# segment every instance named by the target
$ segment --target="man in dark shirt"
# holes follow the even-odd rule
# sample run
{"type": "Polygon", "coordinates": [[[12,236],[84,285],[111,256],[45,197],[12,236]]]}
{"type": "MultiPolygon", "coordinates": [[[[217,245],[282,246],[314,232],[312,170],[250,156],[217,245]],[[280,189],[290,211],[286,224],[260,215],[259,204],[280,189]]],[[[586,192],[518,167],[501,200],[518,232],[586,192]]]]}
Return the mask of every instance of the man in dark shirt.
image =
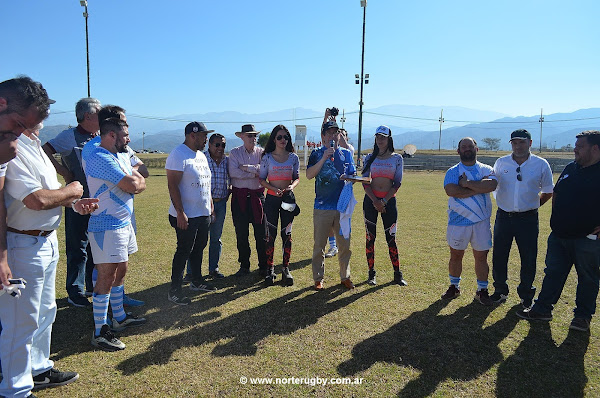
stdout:
{"type": "Polygon", "coordinates": [[[552,213],[550,223],[552,231],[548,239],[545,274],[541,292],[531,310],[518,311],[517,316],[529,320],[551,320],[553,306],[557,303],[572,266],[575,265],[578,278],[574,316],[570,326],[571,330],[588,331],[592,316],[595,312],[600,280],[600,209],[598,205],[600,198],[600,131],[585,131],[577,135],[574,151],[576,160],[565,167],[554,188],[552,213]]]}

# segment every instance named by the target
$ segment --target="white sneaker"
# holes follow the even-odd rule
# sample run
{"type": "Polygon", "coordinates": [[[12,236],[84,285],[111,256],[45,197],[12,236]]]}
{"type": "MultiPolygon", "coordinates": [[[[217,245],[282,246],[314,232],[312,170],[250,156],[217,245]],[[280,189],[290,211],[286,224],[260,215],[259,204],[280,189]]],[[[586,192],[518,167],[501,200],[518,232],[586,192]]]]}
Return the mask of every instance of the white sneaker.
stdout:
{"type": "Polygon", "coordinates": [[[338,250],[337,246],[332,246],[334,247],[330,247],[329,251],[325,254],[325,258],[330,258],[336,256],[338,252],[338,250]]]}

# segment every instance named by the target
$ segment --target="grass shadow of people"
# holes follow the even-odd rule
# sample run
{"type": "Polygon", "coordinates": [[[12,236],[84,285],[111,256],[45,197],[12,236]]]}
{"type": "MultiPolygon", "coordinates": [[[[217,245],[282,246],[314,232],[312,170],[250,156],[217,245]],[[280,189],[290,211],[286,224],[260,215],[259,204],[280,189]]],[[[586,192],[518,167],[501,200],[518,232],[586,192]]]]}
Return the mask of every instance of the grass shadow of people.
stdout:
{"type": "Polygon", "coordinates": [[[425,397],[434,393],[440,383],[447,379],[460,380],[468,380],[476,378],[504,359],[498,345],[514,328],[517,322],[516,317],[506,317],[487,327],[482,326],[492,310],[488,307],[484,307],[475,302],[457,309],[454,313],[446,315],[439,314],[450,302],[443,300],[438,300],[422,311],[415,312],[389,329],[357,344],[352,351],[353,358],[338,365],[338,372],[343,376],[355,375],[370,368],[374,364],[378,362],[394,363],[401,366],[407,366],[417,369],[421,372],[418,377],[410,381],[403,387],[397,396],[416,397],[425,397]]]}
{"type": "Polygon", "coordinates": [[[585,374],[584,358],[587,351],[590,338],[589,333],[570,330],[565,340],[558,347],[553,339],[549,322],[531,322],[528,334],[523,340],[512,355],[499,366],[496,387],[496,397],[583,397],[588,379],[585,374]],[[517,380],[514,375],[520,376],[517,380]]]}

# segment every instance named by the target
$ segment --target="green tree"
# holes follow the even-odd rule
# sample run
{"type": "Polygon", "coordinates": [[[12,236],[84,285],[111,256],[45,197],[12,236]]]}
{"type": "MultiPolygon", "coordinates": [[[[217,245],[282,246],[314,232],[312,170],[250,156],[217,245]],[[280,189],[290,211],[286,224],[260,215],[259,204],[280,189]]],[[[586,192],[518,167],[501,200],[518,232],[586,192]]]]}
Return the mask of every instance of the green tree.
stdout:
{"type": "Polygon", "coordinates": [[[269,132],[267,132],[259,134],[258,139],[258,145],[262,147],[263,148],[265,148],[266,144],[267,144],[270,134],[269,132]]]}
{"type": "Polygon", "coordinates": [[[493,138],[485,137],[487,138],[483,138],[482,142],[484,143],[484,149],[493,150],[498,150],[500,146],[500,143],[501,139],[499,138],[493,138]]]}

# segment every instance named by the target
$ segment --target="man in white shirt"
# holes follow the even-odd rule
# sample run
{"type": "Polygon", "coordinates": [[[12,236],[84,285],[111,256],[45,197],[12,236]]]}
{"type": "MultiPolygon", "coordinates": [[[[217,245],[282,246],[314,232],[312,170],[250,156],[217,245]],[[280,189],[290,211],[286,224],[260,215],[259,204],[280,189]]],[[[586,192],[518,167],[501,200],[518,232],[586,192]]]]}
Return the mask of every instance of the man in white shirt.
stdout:
{"type": "Polygon", "coordinates": [[[37,135],[41,125],[25,130],[18,140],[18,155],[8,165],[6,172],[6,187],[8,260],[14,277],[26,279],[27,284],[18,300],[7,294],[0,296],[0,318],[3,328],[0,338],[0,356],[2,360],[3,379],[0,385],[0,396],[27,397],[31,390],[64,385],[76,380],[80,376],[74,372],[60,372],[53,367],[54,363],[49,359],[52,327],[56,314],[55,291],[55,277],[59,249],[55,230],[59,227],[63,207],[71,207],[80,214],[88,214],[97,208],[97,199],[79,199],[84,190],[77,180],[61,188],[52,164],[42,149],[37,135]]]}
{"type": "Polygon", "coordinates": [[[514,237],[516,241],[521,260],[520,283],[516,290],[525,309],[531,307],[536,288],[532,285],[535,279],[539,229],[538,208],[551,198],[554,187],[551,168],[546,160],[530,153],[532,142],[530,133],[522,128],[512,132],[510,141],[513,153],[500,158],[495,162],[494,171],[498,181],[497,189],[494,193],[498,207],[494,229],[492,262],[493,266],[492,272],[495,290],[491,298],[492,302],[499,303],[506,301],[509,291],[507,280],[508,259],[514,237]]]}
{"type": "Polygon", "coordinates": [[[190,291],[213,291],[217,289],[205,281],[201,274],[203,251],[207,244],[213,206],[211,195],[211,174],[207,159],[202,151],[206,144],[208,133],[215,130],[208,130],[203,123],[191,122],[185,128],[185,141],[173,149],[167,158],[166,165],[168,188],[171,200],[169,211],[169,220],[177,235],[177,246],[172,263],[171,286],[167,298],[172,302],[179,305],[187,305],[192,301],[182,294],[182,288],[183,272],[189,258],[192,277],[190,284],[190,291]]]}

